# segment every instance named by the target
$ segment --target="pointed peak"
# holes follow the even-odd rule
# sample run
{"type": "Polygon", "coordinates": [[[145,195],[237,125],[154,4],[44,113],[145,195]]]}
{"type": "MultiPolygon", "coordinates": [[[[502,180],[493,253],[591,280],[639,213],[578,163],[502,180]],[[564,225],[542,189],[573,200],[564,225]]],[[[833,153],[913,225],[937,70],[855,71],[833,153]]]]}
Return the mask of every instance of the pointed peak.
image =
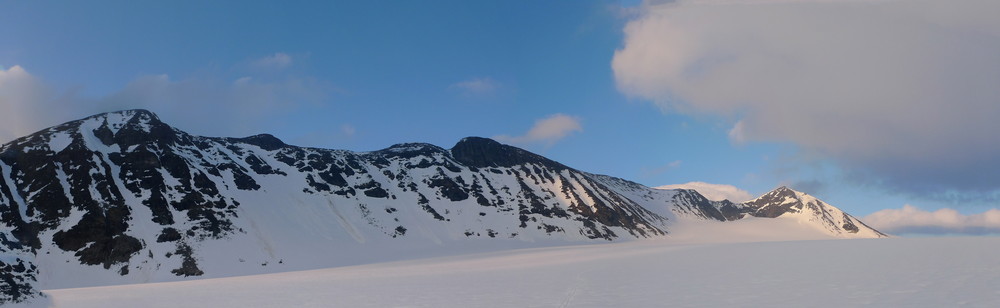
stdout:
{"type": "Polygon", "coordinates": [[[106,119],[110,122],[115,122],[117,121],[126,122],[132,119],[137,119],[142,122],[150,122],[154,121],[159,122],[158,116],[154,113],[145,109],[125,109],[127,110],[122,110],[103,113],[92,116],[90,118],[102,118],[106,119]]]}
{"type": "Polygon", "coordinates": [[[147,116],[156,117],[156,114],[146,109],[143,109],[139,108],[137,109],[128,109],[111,112],[108,113],[112,113],[127,114],[134,115],[142,115],[147,116]]]}
{"type": "Polygon", "coordinates": [[[765,203],[782,202],[787,198],[798,200],[800,196],[804,195],[806,194],[791,189],[786,186],[780,186],[752,200],[746,202],[749,203],[759,203],[763,202],[765,203]]]}
{"type": "Polygon", "coordinates": [[[128,109],[97,114],[53,126],[14,140],[8,143],[23,147],[35,145],[53,140],[66,140],[64,136],[70,136],[75,139],[80,139],[79,134],[94,135],[106,146],[117,144],[123,148],[128,146],[150,141],[166,144],[173,142],[176,137],[174,129],[161,121],[156,114],[144,109],[128,109]]]}
{"type": "Polygon", "coordinates": [[[775,189],[771,191],[773,192],[777,192],[781,193],[786,192],[796,192],[796,191],[791,189],[786,186],[781,186],[775,189]]]}
{"type": "Polygon", "coordinates": [[[808,195],[806,193],[799,191],[793,189],[783,185],[783,186],[778,187],[767,193],[768,195],[772,194],[783,195],[795,195],[793,196],[808,195]]]}
{"type": "Polygon", "coordinates": [[[164,145],[173,144],[177,139],[178,131],[160,120],[158,116],[152,112],[144,109],[129,109],[95,115],[80,121],[81,128],[94,134],[106,145],[117,144],[123,148],[127,148],[134,145],[152,142],[164,145]]]}
{"type": "Polygon", "coordinates": [[[79,123],[96,121],[101,125],[109,128],[116,133],[120,128],[124,128],[146,132],[152,131],[153,127],[162,128],[169,127],[159,119],[157,115],[149,110],[141,109],[128,109],[98,114],[82,119],[79,123]]]}

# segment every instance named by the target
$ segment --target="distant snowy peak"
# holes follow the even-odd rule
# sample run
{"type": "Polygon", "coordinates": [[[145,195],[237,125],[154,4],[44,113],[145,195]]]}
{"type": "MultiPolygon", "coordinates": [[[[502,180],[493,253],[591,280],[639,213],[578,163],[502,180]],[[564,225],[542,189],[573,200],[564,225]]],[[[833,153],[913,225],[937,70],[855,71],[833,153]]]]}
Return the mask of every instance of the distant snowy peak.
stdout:
{"type": "Polygon", "coordinates": [[[782,186],[755,199],[741,204],[744,212],[755,217],[772,218],[795,219],[801,223],[808,224],[837,236],[854,237],[887,237],[887,235],[868,226],[859,220],[835,207],[824,202],[810,195],[782,186]]]}
{"type": "Polygon", "coordinates": [[[736,203],[728,200],[716,201],[709,200],[694,189],[654,189],[665,192],[670,201],[670,212],[679,218],[689,220],[703,220],[732,221],[750,218],[768,218],[797,221],[799,225],[809,226],[831,236],[845,238],[872,238],[887,237],[887,235],[872,228],[847,213],[812,196],[783,186],[750,201],[736,203]]]}

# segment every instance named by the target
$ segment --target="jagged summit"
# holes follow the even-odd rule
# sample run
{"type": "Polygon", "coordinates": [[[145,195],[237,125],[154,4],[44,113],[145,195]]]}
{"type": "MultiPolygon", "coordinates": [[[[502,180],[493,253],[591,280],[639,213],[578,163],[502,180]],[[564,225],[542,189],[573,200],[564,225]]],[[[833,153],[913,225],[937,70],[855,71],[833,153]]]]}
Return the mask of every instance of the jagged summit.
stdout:
{"type": "Polygon", "coordinates": [[[796,191],[785,186],[781,186],[755,199],[744,202],[757,210],[753,215],[759,217],[763,217],[774,218],[790,212],[801,211],[806,203],[817,199],[804,193],[796,191]]]}
{"type": "Polygon", "coordinates": [[[780,186],[772,190],[771,192],[776,192],[780,193],[791,192],[796,193],[799,191],[796,191],[788,187],[783,185],[784,186],[780,186]]]}
{"type": "Polygon", "coordinates": [[[146,109],[128,109],[98,114],[75,121],[69,122],[69,124],[74,124],[79,125],[88,122],[97,121],[109,126],[109,128],[117,130],[119,128],[127,126],[135,126],[147,131],[152,127],[158,126],[163,127],[170,127],[162,122],[156,114],[146,109]]]}
{"type": "Polygon", "coordinates": [[[105,117],[111,115],[120,115],[126,117],[130,117],[139,116],[147,118],[155,119],[159,119],[157,115],[153,112],[149,110],[140,108],[134,109],[126,109],[115,111],[108,112],[95,115],[92,117],[105,117]]]}
{"type": "Polygon", "coordinates": [[[86,123],[93,123],[97,125],[92,128],[97,128],[103,124],[110,125],[109,128],[115,131],[130,124],[133,126],[141,126],[145,128],[152,124],[162,124],[157,116],[153,113],[147,110],[139,109],[133,109],[102,113],[50,127],[16,139],[6,144],[0,146],[0,148],[23,147],[29,144],[37,144],[50,141],[55,135],[58,138],[63,138],[68,134],[72,134],[86,123]]]}
{"type": "Polygon", "coordinates": [[[826,203],[808,194],[796,191],[785,186],[781,186],[752,200],[740,203],[735,203],[727,200],[719,201],[711,201],[706,199],[694,190],[688,189],[680,189],[668,190],[674,192],[673,199],[675,205],[674,210],[682,217],[723,221],[732,221],[750,218],[770,218],[797,221],[799,225],[810,226],[824,233],[839,237],[858,237],[871,238],[886,237],[888,236],[866,225],[859,220],[837,208],[826,203]]]}
{"type": "Polygon", "coordinates": [[[853,234],[865,237],[887,237],[887,235],[868,226],[856,218],[808,194],[790,189],[784,185],[753,200],[748,201],[742,204],[743,209],[747,214],[757,217],[794,219],[804,223],[812,224],[833,234],[842,235],[853,234]]]}

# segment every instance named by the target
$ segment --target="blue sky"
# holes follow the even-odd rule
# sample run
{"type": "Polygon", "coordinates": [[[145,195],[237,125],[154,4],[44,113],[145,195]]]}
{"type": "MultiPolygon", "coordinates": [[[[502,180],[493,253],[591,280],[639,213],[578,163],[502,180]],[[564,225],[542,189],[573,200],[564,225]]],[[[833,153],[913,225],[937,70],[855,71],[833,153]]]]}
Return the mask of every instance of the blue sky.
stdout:
{"type": "Polygon", "coordinates": [[[1000,146],[969,132],[991,133],[997,126],[967,120],[999,115],[995,92],[976,85],[997,79],[1000,26],[975,13],[992,4],[956,5],[944,11],[936,1],[921,1],[927,5],[834,5],[809,0],[710,5],[694,0],[662,3],[607,1],[362,1],[296,2],[110,1],[0,2],[0,94],[7,116],[0,116],[0,138],[6,140],[55,124],[100,112],[131,108],[148,108],[176,127],[203,136],[241,136],[267,132],[295,145],[367,151],[403,142],[427,142],[448,148],[464,136],[496,137],[585,171],[618,176],[651,186],[697,181],[733,185],[755,196],[783,184],[805,191],[860,217],[909,204],[928,212],[948,207],[968,216],[996,208],[999,164],[976,153],[1000,154],[1000,146]],[[922,47],[947,34],[952,49],[927,52],[975,61],[926,61],[919,52],[910,59],[896,48],[922,47]],[[929,71],[906,71],[912,76],[935,72],[950,77],[946,81],[914,79],[892,73],[918,62],[929,71]],[[914,102],[901,93],[927,88],[932,99],[914,102]],[[888,43],[862,30],[874,27],[879,35],[917,39],[888,43]],[[928,12],[947,11],[970,21],[967,25],[928,12]],[[857,28],[836,22],[846,18],[859,20],[857,28]],[[938,108],[969,100],[969,108],[938,108]],[[809,31],[832,30],[829,37],[810,35],[809,31]]]}

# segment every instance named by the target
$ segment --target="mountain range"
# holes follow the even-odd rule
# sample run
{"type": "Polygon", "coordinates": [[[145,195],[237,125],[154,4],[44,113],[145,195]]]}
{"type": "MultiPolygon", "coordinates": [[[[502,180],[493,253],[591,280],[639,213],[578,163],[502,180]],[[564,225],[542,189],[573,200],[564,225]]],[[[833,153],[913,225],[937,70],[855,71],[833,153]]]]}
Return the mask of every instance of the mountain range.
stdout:
{"type": "Polygon", "coordinates": [[[38,296],[41,289],[169,281],[301,270],[475,251],[670,237],[672,227],[683,222],[726,222],[758,218],[791,221],[835,238],[874,238],[887,236],[848,214],[809,195],[782,187],[748,202],[710,201],[694,190],[660,190],[615,177],[583,172],[533,153],[486,138],[466,137],[449,149],[425,143],[403,143],[370,153],[291,146],[268,134],[239,138],[202,137],[188,134],[165,123],[147,110],[127,110],[97,115],[51,127],[0,146],[0,281],[0,303],[25,301],[38,296]]]}

